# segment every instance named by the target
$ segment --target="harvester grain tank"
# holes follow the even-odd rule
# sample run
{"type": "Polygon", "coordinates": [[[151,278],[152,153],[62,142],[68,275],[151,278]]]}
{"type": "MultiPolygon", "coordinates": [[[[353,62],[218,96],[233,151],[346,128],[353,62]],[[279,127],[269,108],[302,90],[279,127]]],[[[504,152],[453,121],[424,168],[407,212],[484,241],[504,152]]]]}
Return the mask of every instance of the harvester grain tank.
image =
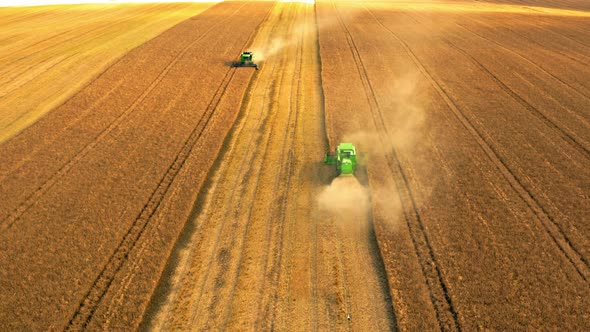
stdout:
{"type": "Polygon", "coordinates": [[[335,165],[340,176],[354,176],[354,172],[356,168],[357,160],[357,155],[355,146],[351,143],[341,143],[336,147],[335,154],[326,153],[324,159],[324,164],[335,165]]]}
{"type": "Polygon", "coordinates": [[[256,68],[257,71],[258,69],[258,64],[254,63],[254,57],[253,52],[248,51],[244,51],[240,56],[240,57],[239,61],[234,63],[235,68],[236,67],[252,67],[256,68]]]}

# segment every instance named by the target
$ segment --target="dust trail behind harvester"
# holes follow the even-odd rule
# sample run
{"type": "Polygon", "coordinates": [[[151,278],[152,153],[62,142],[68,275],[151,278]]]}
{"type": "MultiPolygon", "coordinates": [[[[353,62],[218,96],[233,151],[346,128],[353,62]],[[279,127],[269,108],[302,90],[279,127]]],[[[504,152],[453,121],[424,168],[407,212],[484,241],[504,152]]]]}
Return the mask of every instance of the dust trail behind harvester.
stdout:
{"type": "MultiPolygon", "coordinates": [[[[314,36],[310,36],[310,34],[315,34],[316,29],[309,29],[309,22],[294,24],[293,30],[294,32],[288,37],[274,36],[269,42],[255,46],[251,50],[255,55],[257,60],[261,62],[280,53],[284,49],[293,45],[296,44],[301,36],[306,39],[309,38],[315,38],[314,36]]],[[[324,18],[316,22],[317,28],[330,26],[338,24],[336,17],[328,19],[324,18]]],[[[295,3],[302,3],[312,7],[315,3],[315,0],[281,0],[278,2],[295,3]]]]}
{"type": "Polygon", "coordinates": [[[369,193],[367,189],[358,181],[356,177],[348,176],[341,176],[334,179],[330,185],[324,188],[318,197],[318,202],[320,209],[329,213],[340,223],[347,223],[365,219],[369,211],[370,207],[369,193]]]}
{"type": "Polygon", "coordinates": [[[324,292],[324,297],[334,296],[340,310],[331,319],[338,322],[337,317],[346,318],[341,321],[343,327],[347,325],[353,330],[364,330],[368,326],[378,327],[378,330],[395,330],[396,321],[385,270],[373,227],[371,205],[371,193],[356,176],[340,176],[332,180],[331,184],[322,188],[317,197],[318,208],[321,218],[318,222],[324,236],[320,243],[325,250],[329,251],[328,260],[331,274],[326,280],[333,280],[332,286],[327,287],[319,286],[319,293],[324,292]]]}

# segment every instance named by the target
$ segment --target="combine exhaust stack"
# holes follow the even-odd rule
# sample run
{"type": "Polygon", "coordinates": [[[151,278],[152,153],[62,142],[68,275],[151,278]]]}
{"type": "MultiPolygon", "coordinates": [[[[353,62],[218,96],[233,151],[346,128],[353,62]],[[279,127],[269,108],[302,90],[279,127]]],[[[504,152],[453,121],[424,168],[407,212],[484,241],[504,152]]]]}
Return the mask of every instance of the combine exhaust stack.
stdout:
{"type": "Polygon", "coordinates": [[[357,160],[356,147],[351,143],[340,143],[336,149],[335,154],[326,153],[324,159],[324,163],[331,165],[336,165],[339,176],[354,176],[354,172],[356,168],[357,160]]]}
{"type": "Polygon", "coordinates": [[[240,56],[240,60],[238,62],[234,62],[233,66],[236,67],[253,67],[257,70],[259,69],[258,64],[254,63],[253,60],[253,52],[248,51],[244,51],[240,56]]]}

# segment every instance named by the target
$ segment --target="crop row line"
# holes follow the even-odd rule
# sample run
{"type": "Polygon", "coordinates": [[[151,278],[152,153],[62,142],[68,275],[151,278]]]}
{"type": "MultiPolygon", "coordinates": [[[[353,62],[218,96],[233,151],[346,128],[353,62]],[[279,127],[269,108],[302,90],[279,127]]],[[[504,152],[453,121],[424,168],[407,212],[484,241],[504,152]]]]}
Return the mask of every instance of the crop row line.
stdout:
{"type": "Polygon", "coordinates": [[[0,228],[6,229],[12,227],[16,221],[48,191],[52,187],[56,184],[58,180],[66,174],[116,128],[133,112],[138,105],[142,103],[145,99],[158,85],[175,65],[190,49],[193,46],[215,28],[223,22],[229,20],[239,9],[231,15],[211,26],[196,39],[183,48],[168,64],[160,73],[156,78],[132,104],[123,112],[108,126],[99,133],[96,138],[85,146],[74,156],[37,188],[11,213],[0,223],[0,228]]]}
{"type": "MultiPolygon", "coordinates": [[[[310,328],[316,332],[319,328],[319,323],[318,318],[319,314],[318,289],[318,258],[319,254],[318,243],[318,235],[319,223],[316,221],[312,227],[311,238],[312,236],[312,256],[310,260],[310,282],[312,290],[311,296],[313,305],[312,309],[316,314],[312,320],[310,328]]],[[[327,132],[326,121],[325,98],[321,77],[322,69],[322,63],[320,41],[320,27],[318,21],[318,13],[317,4],[315,1],[313,9],[314,15],[315,36],[316,40],[315,44],[316,50],[316,63],[318,71],[316,74],[319,83],[320,101],[320,107],[319,111],[321,111],[320,117],[323,121],[322,126],[328,148],[329,146],[329,140],[327,132]]],[[[289,293],[291,289],[289,283],[289,293]]]]}
{"type": "MultiPolygon", "coordinates": [[[[341,24],[346,33],[348,42],[360,76],[370,107],[371,114],[382,145],[387,147],[386,159],[400,195],[403,210],[417,256],[430,293],[430,297],[435,310],[438,322],[441,330],[452,329],[461,330],[458,314],[454,306],[437,260],[418,209],[415,199],[402,166],[395,149],[391,142],[391,136],[385,123],[380,105],[357,46],[350,32],[344,23],[339,13],[337,13],[341,24]]],[[[368,12],[376,19],[370,11],[365,7],[368,12]]]]}
{"type": "MultiPolygon", "coordinates": [[[[588,101],[590,101],[590,97],[581,91],[577,88],[566,82],[561,79],[554,74],[550,72],[537,63],[525,56],[516,51],[509,48],[503,45],[497,41],[493,39],[486,37],[463,24],[459,23],[454,23],[458,26],[469,32],[474,35],[479,37],[487,42],[493,43],[502,49],[515,55],[527,62],[531,64],[541,71],[550,76],[554,79],[558,81],[569,89],[573,91],[579,96],[583,98],[588,101]]],[[[479,20],[474,20],[481,25],[485,25],[485,23],[479,20]]]]}
{"type": "MultiPolygon", "coordinates": [[[[577,150],[588,159],[590,159],[590,150],[581,142],[582,140],[574,133],[569,130],[563,128],[550,119],[540,110],[531,104],[505,84],[501,79],[492,72],[472,55],[463,49],[457,46],[444,37],[440,37],[445,43],[465,56],[492,79],[503,91],[509,95],[534,116],[541,120],[545,125],[555,131],[567,142],[575,149],[577,150]]],[[[551,73],[550,76],[555,77],[551,73]]],[[[563,83],[559,78],[558,80],[563,83]]],[[[583,96],[587,98],[584,94],[583,96]]],[[[465,28],[464,29],[471,31],[465,28]]],[[[541,68],[545,72],[547,72],[541,68]]]]}
{"type": "MultiPolygon", "coordinates": [[[[157,209],[176,176],[188,158],[193,148],[210,121],[235,73],[235,68],[230,68],[227,72],[204,113],[170,166],[152,193],[149,199],[102,270],[85,296],[65,329],[70,330],[76,330],[86,328],[117,274],[127,259],[130,252],[135,246],[153,215],[157,209]]],[[[229,19],[245,5],[242,5],[231,15],[213,25],[198,38],[185,47],[174,59],[132,106],[133,108],[142,101],[165,76],[184,54],[216,26],[229,19]]]]}
{"type": "MultiPolygon", "coordinates": [[[[495,157],[495,163],[497,167],[501,166],[504,170],[501,169],[507,179],[529,206],[535,213],[552,239],[560,250],[567,258],[586,282],[590,282],[590,263],[575,246],[562,229],[561,225],[550,216],[535,199],[533,194],[522,185],[514,173],[508,169],[508,168],[491,146],[469,121],[463,113],[456,105],[441,85],[440,87],[448,100],[472,127],[485,145],[490,148],[489,152],[495,157]]],[[[455,45],[445,38],[441,38],[445,43],[451,47],[457,50],[468,58],[484,72],[499,86],[508,94],[535,116],[541,119],[548,127],[553,129],[562,133],[562,137],[565,135],[564,139],[585,156],[590,159],[590,151],[584,146],[577,141],[574,134],[569,134],[563,129],[549,119],[540,111],[521,97],[515,92],[507,86],[495,75],[469,53],[455,45]]],[[[490,159],[494,160],[491,156],[490,159]]]]}
{"type": "MultiPolygon", "coordinates": [[[[297,42],[298,54],[296,58],[295,71],[291,78],[291,91],[289,96],[290,102],[287,123],[287,132],[283,138],[281,156],[286,156],[286,160],[283,160],[275,181],[273,192],[277,193],[277,204],[271,206],[268,215],[268,223],[277,225],[277,229],[276,233],[280,234],[280,238],[275,239],[278,249],[271,253],[270,247],[271,241],[270,227],[267,238],[268,248],[266,252],[274,258],[271,271],[273,279],[271,286],[274,294],[263,294],[270,297],[268,306],[273,308],[269,326],[263,326],[262,329],[270,329],[274,326],[277,312],[275,308],[278,298],[278,285],[281,278],[285,231],[285,223],[287,219],[286,213],[294,175],[294,146],[296,141],[297,131],[298,124],[299,126],[301,85],[303,69],[304,45],[304,32],[301,28],[297,42]],[[286,179],[286,184],[284,188],[280,188],[283,179],[286,179]]],[[[258,316],[262,312],[264,303],[263,299],[264,295],[260,293],[259,300],[258,316]]],[[[256,330],[260,330],[259,324],[265,317],[258,317],[257,322],[256,330]]],[[[265,273],[261,289],[270,289],[265,287],[267,278],[265,273]]],[[[264,271],[267,270],[268,260],[266,260],[264,271]]],[[[292,200],[293,204],[297,204],[297,200],[292,200]]],[[[295,17],[299,17],[296,12],[295,17]]],[[[295,8],[301,8],[299,5],[295,8]]]]}
{"type": "MultiPolygon", "coordinates": [[[[6,89],[2,89],[7,85],[1,83],[0,84],[0,99],[4,99],[8,96],[10,97],[15,91],[44,74],[61,64],[72,58],[78,56],[82,52],[74,52],[74,53],[64,56],[62,56],[60,60],[56,57],[49,60],[57,60],[50,64],[50,61],[46,61],[40,64],[47,64],[48,66],[40,71],[21,81],[16,83],[11,86],[9,85],[6,89]]],[[[19,77],[33,69],[36,65],[38,66],[39,64],[29,66],[20,73],[11,77],[6,80],[7,84],[15,83],[15,78],[19,77]]],[[[19,115],[16,119],[7,124],[6,127],[10,126],[23,117],[29,115],[29,113],[24,113],[19,115]]]]}
{"type": "MultiPolygon", "coordinates": [[[[260,169],[254,159],[255,152],[260,150],[253,147],[262,140],[262,132],[268,132],[265,130],[259,130],[269,125],[269,117],[273,115],[266,111],[266,94],[264,94],[262,103],[258,113],[252,117],[256,122],[255,129],[247,131],[249,135],[247,147],[237,152],[233,152],[236,148],[235,141],[231,143],[229,152],[230,160],[225,162],[224,171],[225,175],[221,175],[221,179],[229,173],[232,173],[233,179],[227,180],[234,182],[232,193],[224,201],[223,206],[226,208],[223,214],[222,220],[226,222],[238,216],[238,209],[243,205],[241,200],[245,195],[245,184],[251,177],[253,173],[257,176],[255,180],[254,191],[258,190],[260,175],[260,169]],[[230,172],[226,169],[237,159],[240,158],[239,169],[236,173],[230,172]],[[239,202],[237,206],[232,205],[237,199],[239,202]]],[[[208,258],[204,276],[200,285],[197,300],[191,304],[192,309],[190,315],[190,326],[197,324],[198,311],[205,289],[207,283],[213,270],[213,259],[218,252],[227,252],[226,256],[230,256],[226,248],[219,249],[223,241],[228,239],[222,238],[225,222],[218,229],[212,251],[208,258]]],[[[261,73],[256,73],[254,78],[245,94],[249,95],[252,91],[256,89],[260,81],[257,76],[261,73]]],[[[242,136],[244,127],[243,123],[236,132],[235,130],[231,135],[232,140],[242,136]]],[[[213,299],[208,310],[210,314],[209,319],[214,315],[213,309],[217,304],[217,300],[213,299]]],[[[270,79],[263,91],[274,91],[273,82],[270,79]]],[[[246,114],[242,117],[246,119],[250,116],[251,107],[246,107],[246,114]]],[[[222,275],[216,276],[216,284],[223,284],[222,275]]],[[[227,272],[225,259],[220,263],[224,266],[220,272],[227,272]]],[[[269,146],[267,141],[262,153],[266,154],[269,146]]],[[[248,225],[246,224],[245,229],[242,235],[243,240],[246,236],[248,225]]],[[[271,74],[274,78],[276,68],[273,64],[271,74]]],[[[211,195],[215,196],[220,188],[215,188],[211,195]]],[[[262,22],[265,22],[272,11],[271,9],[266,17],[262,22]]],[[[246,214],[250,215],[252,211],[252,206],[250,206],[250,211],[246,214]]],[[[232,244],[237,236],[231,238],[232,244]]],[[[224,324],[227,323],[227,317],[225,317],[224,324]]]]}
{"type": "MultiPolygon", "coordinates": [[[[70,43],[74,40],[80,39],[95,32],[105,30],[111,27],[124,23],[132,21],[138,17],[142,17],[144,13],[153,10],[149,8],[143,8],[139,11],[132,14],[128,19],[111,22],[94,27],[82,33],[76,34],[58,43],[52,44],[29,53],[8,63],[3,65],[6,68],[13,64],[31,57],[43,51],[56,47],[70,43]]],[[[81,28],[77,27],[47,38],[11,53],[4,56],[0,61],[7,58],[13,54],[31,49],[41,43],[74,31],[78,32],[81,28]]],[[[98,35],[89,39],[88,43],[103,36],[102,35],[98,35]]],[[[67,49],[70,50],[76,48],[77,46],[75,45],[67,49]]],[[[92,26],[90,23],[86,26],[92,26]]]]}
{"type": "MultiPolygon", "coordinates": [[[[283,219],[273,219],[273,215],[272,211],[282,204],[280,202],[277,204],[270,204],[267,212],[266,225],[267,229],[266,236],[266,248],[265,252],[267,257],[261,269],[263,274],[261,289],[266,290],[264,293],[260,292],[258,297],[257,316],[256,321],[257,325],[255,330],[260,330],[259,325],[264,317],[260,317],[263,306],[263,296],[269,292],[271,287],[265,287],[267,277],[266,272],[269,260],[272,254],[279,254],[271,249],[272,230],[275,226],[282,230],[283,224],[283,219]]],[[[232,311],[231,303],[234,297],[241,269],[242,269],[248,233],[251,231],[251,222],[255,204],[251,204],[248,210],[246,227],[243,234],[242,243],[239,254],[238,261],[226,307],[224,311],[224,321],[222,329],[226,329],[229,322],[232,311]]],[[[252,199],[255,199],[260,189],[259,185],[261,178],[260,174],[264,166],[272,165],[273,168],[275,163],[270,163],[263,161],[270,157],[272,149],[270,149],[273,133],[277,131],[281,133],[282,129],[276,129],[276,123],[281,110],[271,106],[269,106],[267,111],[273,115],[268,131],[268,137],[264,151],[264,155],[261,160],[262,165],[256,178],[256,189],[252,199]]],[[[280,75],[277,83],[276,79],[269,80],[269,85],[273,83],[273,93],[268,105],[274,105],[280,98],[281,92],[280,88],[286,77],[286,67],[287,55],[283,54],[281,61],[273,64],[273,78],[277,67],[280,68],[280,75]]],[[[275,199],[280,199],[281,195],[279,185],[284,177],[284,168],[285,164],[282,162],[280,167],[274,178],[274,186],[272,191],[275,195],[275,199]]],[[[286,128],[286,133],[281,145],[283,151],[286,147],[288,134],[290,128],[286,128]]],[[[291,123],[291,119],[293,112],[293,108],[289,106],[287,117],[287,124],[291,123]]],[[[279,251],[282,250],[281,241],[278,241],[279,251]]],[[[282,24],[274,24],[272,31],[276,30],[275,28],[282,24]]],[[[262,108],[268,107],[267,103],[263,103],[262,108]]],[[[293,84],[296,76],[294,75],[291,79],[293,84]]],[[[271,32],[269,37],[274,37],[275,34],[271,32]]],[[[293,3],[287,7],[294,7],[293,3]]],[[[287,186],[291,185],[288,180],[287,186]]],[[[286,154],[282,153],[279,155],[283,156],[286,154]]]]}
{"type": "Polygon", "coordinates": [[[377,22],[392,34],[400,43],[404,48],[406,52],[421,72],[429,81],[456,117],[467,130],[499,171],[517,193],[535,214],[557,247],[564,255],[573,266],[583,280],[588,282],[590,278],[590,267],[587,260],[574,245],[563,231],[558,223],[550,217],[534,198],[534,196],[522,185],[518,179],[507,166],[491,145],[485,139],[464,113],[455,103],[445,89],[428,71],[417,58],[406,43],[380,21],[371,13],[377,22]]]}
{"type": "Polygon", "coordinates": [[[447,40],[443,39],[448,45],[457,50],[468,58],[478,67],[484,72],[505,92],[531,113],[531,114],[539,119],[548,127],[559,133],[559,135],[575,149],[577,150],[588,159],[590,159],[590,150],[585,145],[580,142],[580,140],[575,133],[565,129],[558,125],[550,119],[542,112],[537,108],[528,102],[510,88],[473,56],[464,50],[458,47],[447,40]]]}
{"type": "Polygon", "coordinates": [[[67,330],[75,330],[80,327],[85,328],[93,315],[123,264],[127,259],[130,252],[135,246],[153,215],[159,206],[164,196],[170,187],[176,176],[188,158],[194,146],[201,136],[210,121],[228,86],[235,73],[235,69],[230,67],[205,112],[176,157],[165,173],[152,193],[149,199],[115,251],[97,278],[76,312],[70,321],[67,330]]]}

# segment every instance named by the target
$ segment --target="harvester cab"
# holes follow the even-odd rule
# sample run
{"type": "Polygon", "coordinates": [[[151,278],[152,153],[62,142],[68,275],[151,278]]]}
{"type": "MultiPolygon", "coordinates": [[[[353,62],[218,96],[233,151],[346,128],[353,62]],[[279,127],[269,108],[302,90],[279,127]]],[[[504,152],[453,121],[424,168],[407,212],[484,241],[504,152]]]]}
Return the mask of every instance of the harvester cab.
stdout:
{"type": "Polygon", "coordinates": [[[258,69],[258,64],[254,63],[253,60],[253,52],[248,51],[244,51],[240,56],[240,58],[238,62],[234,63],[235,68],[236,67],[252,67],[256,68],[257,71],[258,69]]]}
{"type": "Polygon", "coordinates": [[[357,158],[356,150],[355,146],[351,143],[340,143],[336,149],[335,154],[326,153],[324,159],[324,164],[335,165],[339,174],[339,175],[348,176],[354,176],[354,172],[356,168],[357,158]]]}

